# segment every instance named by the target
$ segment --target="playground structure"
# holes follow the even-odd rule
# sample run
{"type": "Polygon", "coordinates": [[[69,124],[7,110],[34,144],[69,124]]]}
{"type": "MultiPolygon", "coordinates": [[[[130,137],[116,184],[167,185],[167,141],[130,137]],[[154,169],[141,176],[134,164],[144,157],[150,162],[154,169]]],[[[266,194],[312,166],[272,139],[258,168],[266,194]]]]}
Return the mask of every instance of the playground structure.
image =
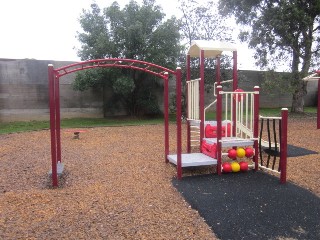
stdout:
{"type": "Polygon", "coordinates": [[[313,74],[306,76],[308,77],[303,78],[304,81],[317,81],[318,83],[318,90],[317,107],[317,129],[320,129],[320,70],[317,71],[316,70],[313,74]]]}
{"type": "MultiPolygon", "coordinates": [[[[248,155],[247,154],[237,154],[235,164],[239,161],[243,162],[243,157],[247,156],[246,162],[248,166],[257,171],[260,166],[265,169],[275,171],[268,166],[264,166],[258,162],[259,150],[259,129],[259,87],[254,87],[252,91],[244,91],[238,88],[237,63],[237,52],[236,47],[231,44],[217,42],[197,40],[193,42],[188,52],[187,61],[187,153],[182,153],[181,124],[178,119],[181,119],[181,112],[177,111],[177,153],[168,155],[168,161],[177,166],[177,178],[182,179],[182,168],[186,167],[207,166],[215,166],[217,175],[227,171],[223,167],[224,163],[232,160],[225,158],[229,155],[227,152],[234,149],[245,151],[244,148],[248,149],[252,149],[253,154],[248,155]],[[215,91],[216,99],[206,107],[204,105],[204,98],[205,58],[212,58],[216,60],[216,87],[215,91]],[[220,80],[220,56],[225,51],[231,51],[233,55],[233,79],[224,81],[220,80]],[[192,57],[200,58],[200,78],[194,79],[190,79],[191,73],[190,63],[192,57]],[[206,121],[205,113],[211,106],[216,106],[216,120],[212,121],[206,121]],[[221,85],[226,82],[232,82],[232,91],[224,91],[221,85]],[[195,146],[199,150],[195,152],[191,151],[195,146]]],[[[286,144],[287,138],[286,133],[287,115],[287,110],[283,110],[283,123],[281,138],[280,154],[281,162],[277,172],[280,172],[280,183],[286,183],[286,144]]],[[[177,84],[176,94],[177,96],[177,109],[181,109],[181,85],[177,84]]],[[[234,164],[234,158],[232,164],[234,164]]]]}
{"type": "MultiPolygon", "coordinates": [[[[77,63],[56,69],[49,63],[48,68],[50,117],[51,159],[51,167],[52,183],[53,187],[58,187],[58,174],[62,174],[63,166],[61,153],[60,104],[60,78],[68,74],[86,69],[115,67],[143,71],[161,78],[164,82],[164,128],[165,132],[164,143],[165,162],[171,162],[177,166],[177,179],[182,179],[182,168],[193,166],[215,166],[218,174],[224,172],[222,167],[228,148],[251,147],[253,154],[248,157],[248,161],[256,171],[259,167],[258,159],[259,147],[259,140],[258,136],[259,122],[259,87],[254,87],[252,91],[245,91],[237,89],[238,85],[237,68],[237,50],[233,45],[225,43],[209,41],[194,41],[187,56],[187,99],[188,104],[187,111],[187,153],[182,154],[182,110],[181,69],[171,70],[158,65],[142,61],[129,59],[100,59],[77,63]],[[176,78],[176,100],[177,150],[176,154],[170,154],[169,143],[169,75],[176,78]],[[216,58],[216,100],[205,108],[204,103],[204,68],[205,58],[216,58]],[[220,57],[223,51],[233,51],[233,80],[220,81],[220,57]],[[200,57],[200,78],[191,81],[191,69],[190,65],[191,57],[200,57]],[[216,104],[216,121],[205,121],[205,111],[216,104]],[[223,91],[221,84],[232,81],[232,91],[223,91]],[[192,152],[192,148],[198,142],[200,152],[192,152]],[[224,120],[221,119],[224,114],[224,120]]],[[[283,151],[283,158],[281,165],[286,164],[286,150],[283,151]]],[[[282,138],[286,143],[286,134],[282,134],[282,138]]],[[[285,174],[285,167],[278,169],[285,174]]],[[[285,143],[280,146],[286,148],[285,143]]],[[[286,182],[284,177],[281,182],[286,182]]]]}

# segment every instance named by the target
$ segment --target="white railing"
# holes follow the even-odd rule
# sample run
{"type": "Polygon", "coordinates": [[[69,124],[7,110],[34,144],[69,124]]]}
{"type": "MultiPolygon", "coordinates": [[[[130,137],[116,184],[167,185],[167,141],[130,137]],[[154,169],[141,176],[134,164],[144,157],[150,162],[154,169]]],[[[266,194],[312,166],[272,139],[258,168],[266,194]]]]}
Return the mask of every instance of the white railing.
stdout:
{"type": "MultiPolygon", "coordinates": [[[[224,83],[233,82],[233,79],[229,80],[222,81],[221,80],[220,85],[224,83]]],[[[214,96],[218,96],[216,94],[216,90],[217,82],[215,82],[214,85],[214,96]]]]}
{"type": "Polygon", "coordinates": [[[217,100],[214,100],[213,102],[206,107],[205,106],[204,113],[204,119],[206,119],[206,112],[209,108],[215,104],[216,104],[217,100]]]}
{"type": "Polygon", "coordinates": [[[200,78],[188,81],[187,82],[188,100],[188,114],[187,119],[190,120],[199,120],[199,103],[200,99],[199,94],[199,86],[200,78]]]}
{"type": "Polygon", "coordinates": [[[232,121],[232,114],[235,107],[235,111],[236,117],[235,115],[236,135],[232,137],[249,138],[253,138],[254,116],[254,92],[231,92],[221,91],[220,93],[224,95],[224,117],[223,119],[232,121]],[[232,103],[235,101],[235,104],[232,103]]]}
{"type": "MultiPolygon", "coordinates": [[[[204,119],[206,119],[206,113],[208,109],[214,105],[215,105],[217,100],[215,99],[215,100],[206,107],[205,106],[204,113],[204,119]]],[[[220,84],[226,83],[233,82],[233,79],[228,80],[222,81],[221,80],[220,84]]],[[[215,82],[214,85],[214,95],[215,97],[217,96],[216,93],[216,88],[217,82],[215,82]]]]}

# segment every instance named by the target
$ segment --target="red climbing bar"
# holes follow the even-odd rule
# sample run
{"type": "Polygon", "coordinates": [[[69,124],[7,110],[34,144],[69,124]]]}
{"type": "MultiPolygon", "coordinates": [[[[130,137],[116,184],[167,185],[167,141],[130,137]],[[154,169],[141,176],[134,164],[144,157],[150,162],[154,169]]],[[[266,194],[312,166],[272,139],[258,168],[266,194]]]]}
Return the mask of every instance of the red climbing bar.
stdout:
{"type": "Polygon", "coordinates": [[[167,163],[169,162],[167,158],[167,157],[169,154],[169,115],[169,93],[168,95],[169,87],[169,77],[167,71],[164,75],[164,114],[165,135],[165,162],[167,163]]]}
{"type": "Polygon", "coordinates": [[[182,165],[181,161],[182,161],[181,157],[182,153],[182,149],[181,138],[182,138],[181,133],[181,108],[181,68],[177,68],[176,71],[176,114],[177,134],[177,177],[178,179],[182,179],[182,165]]]}
{"type": "Polygon", "coordinates": [[[258,86],[255,86],[254,89],[254,116],[253,129],[253,138],[255,138],[254,143],[255,154],[253,158],[253,159],[255,166],[255,170],[257,171],[259,166],[258,165],[259,147],[258,141],[259,127],[259,92],[260,90],[258,86]]]}
{"type": "Polygon", "coordinates": [[[286,108],[282,108],[281,113],[282,118],[281,123],[281,130],[280,149],[280,183],[282,184],[286,183],[287,163],[287,136],[288,116],[288,109],[286,108]]]}
{"type": "Polygon", "coordinates": [[[222,158],[222,148],[221,141],[220,141],[222,137],[221,131],[222,129],[222,97],[221,90],[222,92],[222,87],[223,86],[219,85],[216,87],[217,97],[217,106],[216,111],[217,129],[217,174],[220,175],[221,175],[222,169],[221,170],[222,158]]]}
{"type": "Polygon", "coordinates": [[[55,188],[56,187],[58,186],[57,165],[57,160],[56,141],[56,123],[55,119],[56,117],[56,113],[55,108],[56,110],[55,103],[55,91],[54,76],[54,72],[53,65],[49,63],[48,68],[48,79],[49,99],[50,120],[50,127],[51,147],[51,151],[52,171],[52,184],[55,188]]]}

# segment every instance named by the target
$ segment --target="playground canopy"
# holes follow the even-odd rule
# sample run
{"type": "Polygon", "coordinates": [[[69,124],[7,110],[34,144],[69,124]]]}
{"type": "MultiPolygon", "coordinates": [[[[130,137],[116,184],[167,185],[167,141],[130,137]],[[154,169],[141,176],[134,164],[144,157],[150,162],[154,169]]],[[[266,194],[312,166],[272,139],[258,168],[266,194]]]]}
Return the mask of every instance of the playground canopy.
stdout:
{"type": "Polygon", "coordinates": [[[194,40],[192,42],[188,52],[188,55],[190,55],[190,57],[200,57],[200,54],[201,50],[204,50],[204,57],[207,58],[215,58],[220,55],[221,55],[223,51],[237,51],[237,50],[236,46],[230,43],[224,42],[215,41],[199,40],[194,40]]]}

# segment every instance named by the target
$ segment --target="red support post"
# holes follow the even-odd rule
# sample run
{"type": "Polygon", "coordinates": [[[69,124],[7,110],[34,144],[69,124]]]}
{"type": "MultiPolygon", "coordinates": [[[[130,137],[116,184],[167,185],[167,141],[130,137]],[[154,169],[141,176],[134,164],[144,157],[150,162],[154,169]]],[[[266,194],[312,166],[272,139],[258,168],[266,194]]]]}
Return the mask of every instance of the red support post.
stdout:
{"type": "Polygon", "coordinates": [[[237,70],[238,72],[237,65],[237,51],[233,51],[233,91],[235,91],[238,87],[238,75],[237,70]]]}
{"type": "Polygon", "coordinates": [[[259,124],[259,106],[260,106],[259,102],[260,88],[257,86],[255,86],[254,89],[254,113],[253,118],[254,116],[253,123],[253,138],[255,138],[254,143],[255,154],[253,158],[253,159],[255,166],[255,171],[259,170],[258,169],[258,164],[259,148],[258,144],[259,124]]]}
{"type": "Polygon", "coordinates": [[[52,184],[55,188],[56,187],[58,186],[57,165],[57,159],[56,138],[56,116],[55,95],[55,89],[54,76],[54,72],[53,65],[49,63],[48,68],[48,79],[49,99],[50,120],[50,127],[51,147],[51,151],[52,171],[52,184]]]}
{"type": "Polygon", "coordinates": [[[61,162],[61,137],[60,118],[60,90],[59,77],[55,75],[54,77],[55,91],[55,106],[56,120],[55,118],[56,124],[56,135],[57,153],[57,162],[61,162]]]}
{"type": "Polygon", "coordinates": [[[220,85],[221,79],[221,71],[220,73],[221,65],[221,61],[220,56],[217,56],[216,61],[216,84],[219,85],[220,85]]]}
{"type": "Polygon", "coordinates": [[[200,97],[199,101],[200,117],[200,148],[201,150],[202,140],[204,137],[204,120],[205,122],[204,115],[204,89],[205,73],[204,58],[205,60],[204,54],[204,50],[201,50],[200,55],[200,90],[199,90],[200,92],[199,97],[200,97]]]}
{"type": "Polygon", "coordinates": [[[223,86],[219,85],[216,87],[217,97],[217,106],[216,110],[217,128],[217,174],[220,175],[221,175],[222,169],[221,170],[222,158],[222,149],[221,140],[222,136],[221,132],[222,128],[222,97],[221,90],[222,92],[222,87],[223,86]]]}
{"type": "Polygon", "coordinates": [[[318,79],[318,95],[317,110],[317,129],[320,129],[320,79],[318,79]]]}
{"type": "Polygon", "coordinates": [[[287,163],[287,136],[288,116],[288,109],[286,108],[282,108],[281,111],[282,120],[281,121],[281,126],[280,153],[280,183],[282,184],[286,183],[287,163]]]}
{"type": "MultiPolygon", "coordinates": [[[[191,80],[191,65],[190,67],[191,62],[191,58],[189,54],[188,54],[186,58],[186,65],[187,69],[186,74],[186,83],[191,80]]],[[[187,152],[190,153],[191,151],[191,130],[190,123],[187,119],[187,152]]],[[[188,111],[188,107],[190,103],[191,104],[188,100],[188,84],[186,84],[187,88],[186,89],[186,99],[187,105],[186,113],[187,117],[186,115],[187,118],[189,113],[188,111]]]]}
{"type": "MultiPolygon", "coordinates": [[[[238,82],[237,65],[237,51],[233,51],[233,83],[232,88],[234,92],[238,87],[238,82]]],[[[232,112],[232,120],[233,124],[232,131],[233,136],[237,135],[236,134],[236,105],[237,103],[235,98],[234,97],[232,104],[233,109],[232,112]]]]}
{"type": "Polygon", "coordinates": [[[176,70],[176,115],[177,135],[177,177],[178,179],[182,179],[182,149],[181,138],[182,138],[181,134],[182,130],[181,123],[181,68],[178,67],[176,70]]]}
{"type": "Polygon", "coordinates": [[[167,163],[169,162],[167,158],[167,157],[169,154],[169,92],[169,77],[167,71],[164,75],[164,114],[165,135],[165,162],[167,163]]]}

